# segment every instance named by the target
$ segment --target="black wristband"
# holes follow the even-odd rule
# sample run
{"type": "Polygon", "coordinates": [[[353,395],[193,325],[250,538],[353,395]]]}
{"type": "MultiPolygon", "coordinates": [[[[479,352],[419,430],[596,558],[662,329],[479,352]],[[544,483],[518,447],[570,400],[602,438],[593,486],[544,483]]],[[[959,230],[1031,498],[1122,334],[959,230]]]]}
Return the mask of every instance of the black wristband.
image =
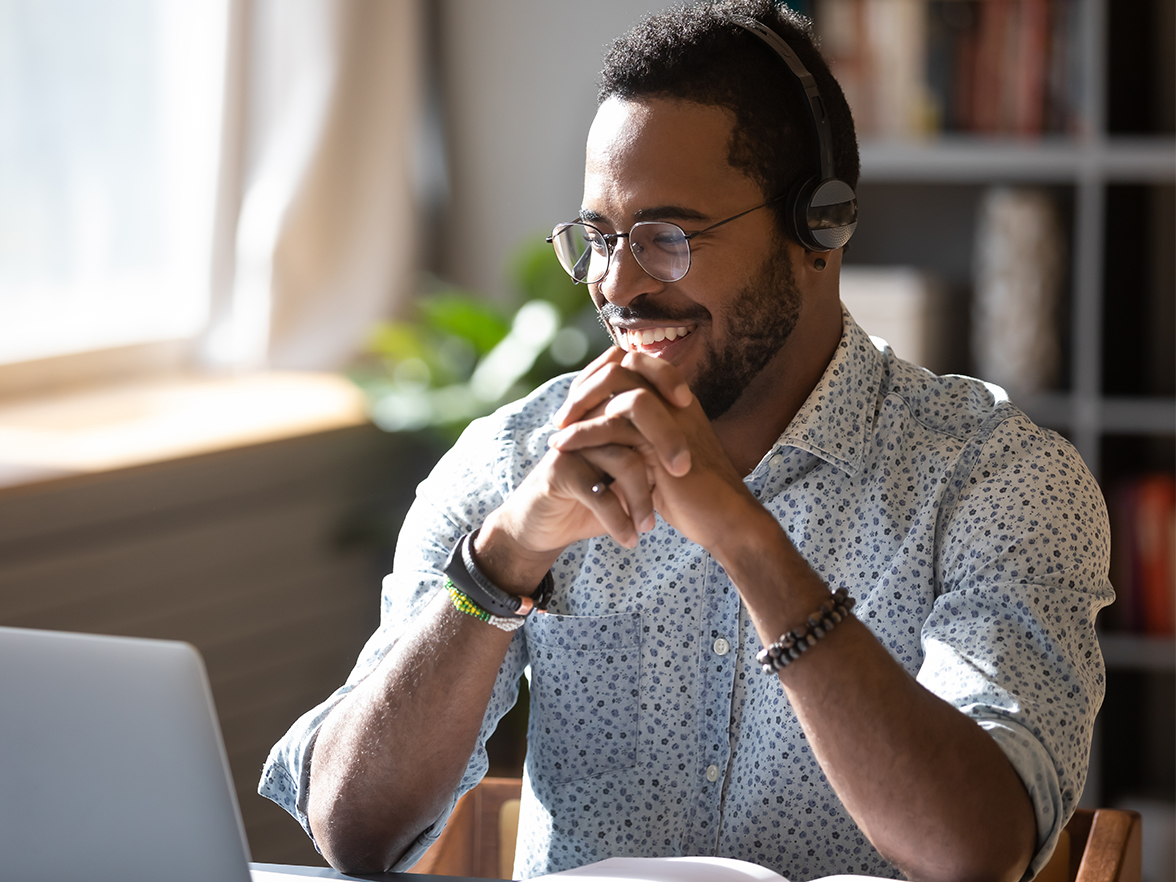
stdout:
{"type": "Polygon", "coordinates": [[[553,593],[555,580],[549,569],[537,589],[528,598],[506,593],[496,586],[481,572],[473,558],[472,545],[478,530],[461,536],[452,550],[445,566],[445,572],[459,590],[484,609],[496,616],[526,616],[533,610],[545,611],[553,593]]]}

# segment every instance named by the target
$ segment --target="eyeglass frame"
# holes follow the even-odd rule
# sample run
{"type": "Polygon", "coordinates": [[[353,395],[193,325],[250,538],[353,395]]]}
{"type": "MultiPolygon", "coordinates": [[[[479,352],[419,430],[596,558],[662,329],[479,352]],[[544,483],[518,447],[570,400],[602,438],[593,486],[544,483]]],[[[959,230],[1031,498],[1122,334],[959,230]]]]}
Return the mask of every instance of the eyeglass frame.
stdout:
{"type": "Polygon", "coordinates": [[[687,232],[677,224],[666,221],[640,221],[632,225],[627,233],[605,233],[593,224],[580,220],[558,224],[551,234],[545,238],[546,243],[554,245],[554,239],[562,230],[574,225],[584,226],[597,232],[605,242],[607,250],[606,260],[603,272],[598,278],[591,282],[578,280],[560,263],[575,284],[597,284],[607,276],[618,239],[630,239],[634,229],[645,224],[664,224],[675,227],[680,231],[687,246],[687,266],[685,271],[675,279],[657,279],[643,264],[635,252],[634,259],[645,273],[656,280],[669,284],[677,282],[686,276],[692,266],[692,254],[689,247],[690,241],[700,235],[706,233],[783,199],[786,194],[781,194],[758,205],[697,231],[687,232]]]}

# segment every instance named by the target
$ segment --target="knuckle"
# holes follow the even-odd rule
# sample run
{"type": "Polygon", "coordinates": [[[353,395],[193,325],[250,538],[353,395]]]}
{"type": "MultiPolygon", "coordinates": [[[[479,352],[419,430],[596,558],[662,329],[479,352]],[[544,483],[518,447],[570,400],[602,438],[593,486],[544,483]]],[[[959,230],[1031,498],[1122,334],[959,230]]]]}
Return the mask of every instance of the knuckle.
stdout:
{"type": "Polygon", "coordinates": [[[610,383],[614,382],[627,375],[628,371],[623,365],[623,363],[611,362],[603,367],[599,373],[602,380],[610,383]]]}

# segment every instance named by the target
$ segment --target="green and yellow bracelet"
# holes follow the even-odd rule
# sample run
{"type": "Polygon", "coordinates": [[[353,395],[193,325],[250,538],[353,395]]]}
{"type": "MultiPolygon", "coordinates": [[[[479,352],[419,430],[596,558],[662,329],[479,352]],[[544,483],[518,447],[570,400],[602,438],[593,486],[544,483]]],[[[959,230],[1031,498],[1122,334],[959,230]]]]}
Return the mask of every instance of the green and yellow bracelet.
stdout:
{"type": "Polygon", "coordinates": [[[456,587],[451,579],[446,578],[445,586],[451,597],[454,607],[461,612],[488,623],[504,631],[511,632],[525,624],[526,618],[518,616],[506,617],[495,616],[480,606],[456,587]]]}

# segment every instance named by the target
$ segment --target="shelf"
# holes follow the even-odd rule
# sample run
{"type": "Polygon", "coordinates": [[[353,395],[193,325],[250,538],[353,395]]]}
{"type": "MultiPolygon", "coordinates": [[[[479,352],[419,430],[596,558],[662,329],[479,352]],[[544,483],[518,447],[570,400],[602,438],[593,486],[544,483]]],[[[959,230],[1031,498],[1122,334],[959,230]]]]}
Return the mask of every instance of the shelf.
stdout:
{"type": "Polygon", "coordinates": [[[1170,435],[1176,432],[1176,399],[1152,397],[1103,397],[1099,398],[1058,393],[1039,395],[1024,402],[1016,402],[1035,422],[1055,429],[1092,428],[1107,434],[1170,435]]]}
{"type": "Polygon", "coordinates": [[[1170,637],[1159,637],[1131,634],[1101,632],[1098,637],[1107,668],[1118,670],[1135,670],[1169,672],[1176,670],[1176,640],[1170,637]]]}
{"type": "Polygon", "coordinates": [[[1118,138],[1078,142],[1068,138],[1022,139],[946,136],[925,142],[866,142],[861,145],[862,180],[867,182],[916,181],[962,183],[987,183],[999,181],[1029,181],[1039,183],[1070,183],[1092,176],[1107,180],[1145,182],[1176,182],[1176,140],[1166,137],[1118,138]]]}

